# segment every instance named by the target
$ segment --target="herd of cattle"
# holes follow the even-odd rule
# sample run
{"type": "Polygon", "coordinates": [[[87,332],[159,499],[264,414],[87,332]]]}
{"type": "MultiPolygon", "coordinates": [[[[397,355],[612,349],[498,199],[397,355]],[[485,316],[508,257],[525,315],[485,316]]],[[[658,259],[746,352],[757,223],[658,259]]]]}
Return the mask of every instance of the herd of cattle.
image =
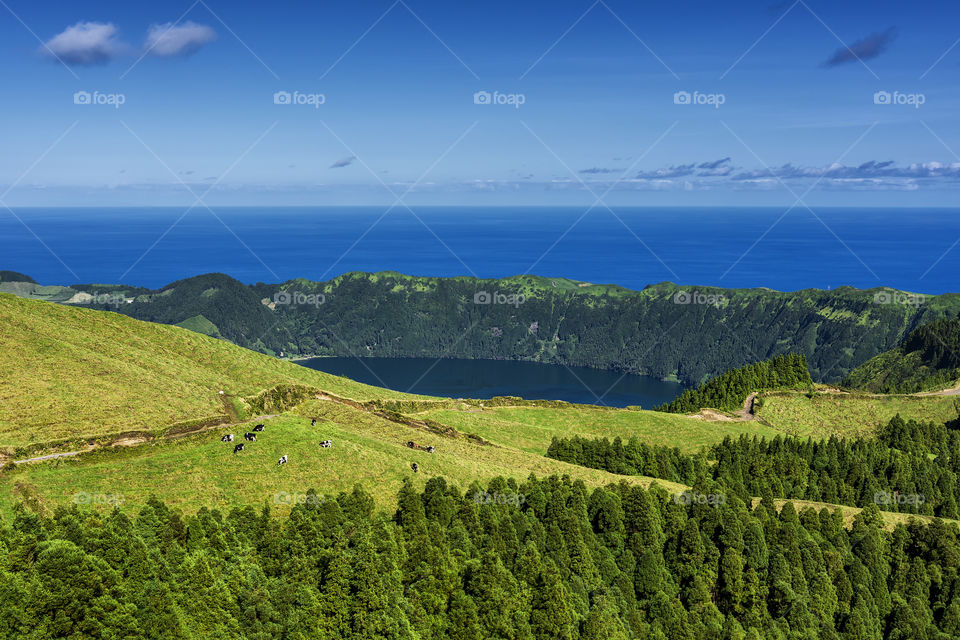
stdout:
{"type": "MultiPolygon", "coordinates": [[[[256,433],[264,431],[265,425],[261,423],[253,427],[253,432],[248,432],[243,435],[244,439],[249,442],[254,442],[258,439],[256,433]]],[[[431,454],[435,453],[435,446],[430,446],[420,445],[412,441],[407,441],[406,446],[412,449],[425,451],[431,454]]],[[[226,434],[221,439],[222,442],[229,443],[234,442],[235,437],[234,434],[226,434]]],[[[239,453],[245,449],[245,443],[239,443],[234,446],[233,453],[239,453]]],[[[320,442],[321,448],[328,448],[332,447],[332,441],[328,439],[320,442]]],[[[283,454],[277,462],[278,466],[286,464],[288,460],[287,454],[283,454]]],[[[410,466],[415,473],[419,471],[419,465],[415,462],[410,466]]],[[[316,418],[311,419],[311,426],[316,426],[317,422],[316,418]]]]}
{"type": "MultiPolygon", "coordinates": [[[[256,433],[264,431],[265,426],[262,422],[253,428],[253,432],[248,432],[243,435],[244,439],[249,442],[254,442],[258,439],[256,433]]],[[[233,433],[222,436],[221,441],[227,443],[234,442],[235,437],[233,433]]],[[[245,443],[239,443],[234,446],[233,453],[235,454],[245,450],[245,443]]],[[[278,466],[282,465],[287,463],[287,455],[283,455],[278,461],[278,466]]],[[[328,443],[331,441],[324,441],[328,443]]]]}

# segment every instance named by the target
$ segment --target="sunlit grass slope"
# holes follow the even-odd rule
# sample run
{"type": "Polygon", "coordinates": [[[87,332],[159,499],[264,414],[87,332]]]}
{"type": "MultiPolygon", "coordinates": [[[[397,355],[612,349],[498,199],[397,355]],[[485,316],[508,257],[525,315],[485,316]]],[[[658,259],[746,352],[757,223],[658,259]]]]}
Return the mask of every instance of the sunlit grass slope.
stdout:
{"type": "Polygon", "coordinates": [[[804,393],[788,392],[766,392],[760,396],[755,412],[758,418],[784,434],[803,437],[828,438],[833,435],[844,437],[867,436],[898,414],[906,420],[946,422],[957,418],[960,405],[960,396],[871,395],[851,393],[815,393],[810,396],[804,393]]]}
{"type": "MultiPolygon", "coordinates": [[[[42,509],[71,504],[77,494],[121,503],[124,508],[136,509],[153,494],[189,512],[204,506],[222,508],[245,504],[266,505],[283,511],[288,507],[287,494],[302,494],[311,487],[321,494],[336,494],[360,483],[383,506],[392,505],[404,478],[410,477],[420,486],[432,477],[441,476],[465,489],[475,480],[483,482],[497,476],[523,479],[530,475],[568,474],[594,487],[621,481],[648,485],[651,479],[619,476],[558,461],[537,454],[466,438],[443,436],[392,422],[362,410],[329,401],[311,400],[291,412],[265,421],[265,430],[239,454],[232,454],[233,444],[219,442],[220,435],[229,432],[240,434],[251,425],[215,429],[182,438],[158,441],[138,447],[106,449],[82,456],[20,466],[0,476],[0,509],[9,509],[15,500],[26,500],[42,509]],[[437,447],[434,454],[407,448],[408,440],[437,447]],[[320,440],[332,439],[332,448],[320,448],[320,440]],[[277,460],[287,454],[289,463],[278,467],[277,460]],[[317,427],[310,426],[311,417],[318,417],[317,427]],[[411,466],[416,461],[420,472],[413,473],[411,466]]],[[[657,479],[667,490],[682,490],[682,486],[657,479]]]]}
{"type": "Polygon", "coordinates": [[[178,327],[142,322],[118,314],[71,307],[0,294],[0,446],[15,446],[81,436],[87,437],[133,430],[157,431],[177,422],[224,414],[218,390],[229,396],[250,396],[284,382],[312,386],[358,400],[411,397],[298,366],[178,327]]]}
{"type": "Polygon", "coordinates": [[[630,411],[574,406],[567,408],[530,407],[501,407],[485,409],[481,412],[471,407],[466,410],[447,409],[433,410],[418,414],[467,432],[526,451],[544,454],[553,437],[624,438],[636,437],[649,444],[676,447],[685,452],[693,452],[722,440],[727,435],[735,437],[744,434],[772,437],[780,433],[757,422],[707,422],[697,417],[648,411],[630,411]]]}

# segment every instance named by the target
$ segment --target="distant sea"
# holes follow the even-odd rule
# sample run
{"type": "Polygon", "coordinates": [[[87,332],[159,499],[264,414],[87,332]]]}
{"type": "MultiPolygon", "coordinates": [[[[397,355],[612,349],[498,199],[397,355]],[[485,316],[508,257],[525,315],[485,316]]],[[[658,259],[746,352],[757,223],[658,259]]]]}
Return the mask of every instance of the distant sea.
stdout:
{"type": "Polygon", "coordinates": [[[122,283],[153,287],[202,273],[223,272],[247,283],[281,281],[294,278],[327,279],[348,271],[392,270],[419,276],[474,275],[493,278],[525,273],[620,285],[635,289],[666,280],[682,284],[733,287],[766,287],[787,291],[808,288],[833,288],[843,285],[867,288],[883,285],[927,294],[960,291],[960,245],[950,249],[960,238],[960,209],[815,209],[818,218],[800,207],[784,215],[785,208],[614,208],[617,218],[601,207],[585,215],[583,207],[413,207],[416,217],[401,206],[383,215],[387,207],[243,208],[215,207],[216,216],[199,206],[182,217],[185,208],[14,208],[23,224],[8,211],[0,210],[0,268],[24,272],[44,284],[122,283]]]}

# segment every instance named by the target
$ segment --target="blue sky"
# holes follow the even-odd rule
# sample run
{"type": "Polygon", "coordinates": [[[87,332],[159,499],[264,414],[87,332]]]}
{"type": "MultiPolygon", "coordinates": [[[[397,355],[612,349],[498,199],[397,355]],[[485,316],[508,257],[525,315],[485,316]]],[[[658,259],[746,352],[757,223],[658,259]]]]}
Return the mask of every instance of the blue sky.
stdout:
{"type": "Polygon", "coordinates": [[[960,182],[958,94],[960,11],[955,3],[852,2],[758,3],[509,2],[480,2],[250,3],[215,0],[155,3],[4,0],[0,10],[0,94],[3,104],[0,192],[10,205],[190,205],[199,194],[210,204],[390,204],[401,194],[409,204],[590,204],[599,196],[611,205],[788,205],[801,196],[807,204],[954,206],[960,182]],[[298,96],[308,104],[275,104],[277,91],[298,96]],[[74,104],[77,92],[103,104],[74,104]]]}

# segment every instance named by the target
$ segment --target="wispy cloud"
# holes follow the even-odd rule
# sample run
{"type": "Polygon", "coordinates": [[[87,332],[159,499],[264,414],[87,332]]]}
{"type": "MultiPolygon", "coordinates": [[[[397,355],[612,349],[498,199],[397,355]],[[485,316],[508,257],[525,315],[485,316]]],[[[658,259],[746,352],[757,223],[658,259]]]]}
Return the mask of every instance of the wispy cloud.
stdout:
{"type": "Polygon", "coordinates": [[[356,158],[355,156],[348,156],[337,161],[328,167],[332,169],[336,168],[340,168],[348,166],[352,164],[356,158]]]}
{"type": "Polygon", "coordinates": [[[144,48],[149,55],[161,57],[179,57],[191,55],[207,44],[216,40],[216,32],[208,26],[202,25],[189,21],[182,24],[165,23],[151,26],[148,31],[144,48]]]}
{"type": "Polygon", "coordinates": [[[854,43],[848,47],[840,47],[828,60],[823,63],[823,67],[833,67],[856,61],[864,61],[878,56],[885,51],[896,35],[896,30],[893,26],[882,32],[872,34],[854,43]]]}
{"type": "Polygon", "coordinates": [[[590,167],[592,168],[584,169],[580,170],[579,173],[584,174],[607,174],[622,173],[623,169],[610,168],[598,167],[590,167]]]}
{"type": "Polygon", "coordinates": [[[87,22],[80,22],[69,27],[46,42],[39,52],[46,57],[72,65],[82,65],[86,66],[104,64],[110,61],[124,49],[123,45],[116,40],[117,28],[111,23],[87,22]]]}
{"type": "Polygon", "coordinates": [[[652,170],[638,172],[635,178],[642,180],[654,180],[695,176],[699,177],[718,176],[725,176],[733,171],[730,157],[725,157],[718,160],[698,163],[694,162],[652,170]]]}

